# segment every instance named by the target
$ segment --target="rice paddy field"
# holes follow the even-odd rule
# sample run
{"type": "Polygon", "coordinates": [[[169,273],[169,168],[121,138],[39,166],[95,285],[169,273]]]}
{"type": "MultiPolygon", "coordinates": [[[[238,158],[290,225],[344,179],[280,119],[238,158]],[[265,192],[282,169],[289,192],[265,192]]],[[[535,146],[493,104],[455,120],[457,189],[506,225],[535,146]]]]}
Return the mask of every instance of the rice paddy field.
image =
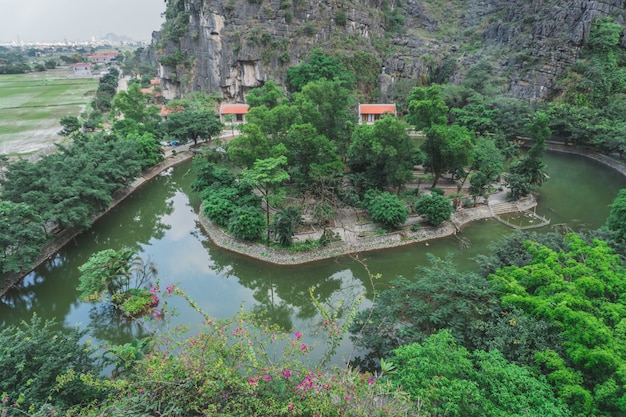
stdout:
{"type": "Polygon", "coordinates": [[[98,86],[98,78],[69,78],[70,68],[60,68],[59,69],[23,74],[0,75],[0,154],[12,156],[26,156],[43,152],[52,147],[53,143],[60,142],[63,138],[57,134],[61,130],[60,119],[65,116],[79,116],[91,102],[98,86]]]}

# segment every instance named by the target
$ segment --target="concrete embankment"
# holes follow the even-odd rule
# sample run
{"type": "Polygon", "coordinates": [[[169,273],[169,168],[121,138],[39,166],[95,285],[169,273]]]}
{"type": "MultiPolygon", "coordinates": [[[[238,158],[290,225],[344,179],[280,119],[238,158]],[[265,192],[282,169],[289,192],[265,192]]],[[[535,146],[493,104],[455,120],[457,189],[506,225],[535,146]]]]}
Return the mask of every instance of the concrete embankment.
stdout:
{"type": "MultiPolygon", "coordinates": [[[[421,226],[415,230],[401,230],[391,233],[360,236],[353,231],[355,225],[344,224],[340,227],[331,229],[343,239],[332,243],[328,246],[319,250],[304,252],[296,252],[275,250],[266,246],[237,239],[225,233],[200,213],[200,222],[207,233],[215,244],[220,247],[261,261],[279,265],[296,265],[358,253],[397,247],[455,235],[468,223],[493,217],[487,203],[473,208],[462,209],[452,214],[451,219],[438,227],[426,226],[421,226]]],[[[534,208],[537,203],[531,196],[520,201],[520,206],[525,210],[534,208]]],[[[408,223],[415,223],[419,218],[413,217],[408,223]]]]}

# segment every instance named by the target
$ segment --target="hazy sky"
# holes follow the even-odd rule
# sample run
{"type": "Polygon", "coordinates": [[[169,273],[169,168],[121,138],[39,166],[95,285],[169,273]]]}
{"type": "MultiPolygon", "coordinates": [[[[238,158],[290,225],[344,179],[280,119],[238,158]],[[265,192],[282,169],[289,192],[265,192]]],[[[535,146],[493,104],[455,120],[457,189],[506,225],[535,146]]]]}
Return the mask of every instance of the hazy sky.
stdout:
{"type": "Polygon", "coordinates": [[[153,30],[159,30],[162,20],[161,14],[165,9],[164,0],[0,0],[0,42],[10,42],[19,39],[23,42],[46,41],[64,41],[89,40],[93,37],[100,37],[110,33],[127,36],[137,40],[149,40],[153,30]]]}

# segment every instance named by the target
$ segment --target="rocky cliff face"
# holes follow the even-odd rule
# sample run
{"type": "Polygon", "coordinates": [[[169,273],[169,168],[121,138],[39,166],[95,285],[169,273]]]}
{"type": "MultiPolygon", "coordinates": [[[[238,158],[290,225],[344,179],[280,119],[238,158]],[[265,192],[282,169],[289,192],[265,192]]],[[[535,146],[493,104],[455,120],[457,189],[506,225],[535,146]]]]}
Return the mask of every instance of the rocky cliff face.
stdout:
{"type": "Polygon", "coordinates": [[[368,57],[365,71],[374,72],[373,88],[365,88],[367,98],[375,100],[388,97],[394,87],[401,84],[414,85],[426,79],[461,82],[471,65],[486,58],[503,84],[505,95],[532,100],[544,99],[554,92],[556,80],[565,68],[575,61],[588,35],[593,19],[612,15],[621,21],[626,4],[623,0],[389,0],[168,0],[165,25],[155,39],[165,97],[171,98],[197,90],[218,94],[227,101],[242,102],[246,93],[269,79],[282,83],[289,66],[298,64],[310,54],[312,48],[318,47],[347,59],[368,57]]]}

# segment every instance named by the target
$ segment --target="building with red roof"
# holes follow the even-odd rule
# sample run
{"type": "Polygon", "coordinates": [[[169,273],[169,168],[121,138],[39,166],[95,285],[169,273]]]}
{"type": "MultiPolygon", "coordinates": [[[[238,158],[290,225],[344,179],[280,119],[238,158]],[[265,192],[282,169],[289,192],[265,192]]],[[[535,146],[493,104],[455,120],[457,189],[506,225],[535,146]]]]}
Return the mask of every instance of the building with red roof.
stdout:
{"type": "Polygon", "coordinates": [[[233,124],[246,123],[245,116],[249,110],[249,104],[231,104],[223,103],[220,108],[220,119],[224,124],[228,125],[233,124]],[[228,116],[232,114],[232,117],[228,116]]]}
{"type": "Polygon", "coordinates": [[[386,114],[396,115],[396,107],[395,103],[393,104],[360,104],[358,108],[358,116],[359,124],[373,124],[377,120],[381,118],[386,114]]]}

